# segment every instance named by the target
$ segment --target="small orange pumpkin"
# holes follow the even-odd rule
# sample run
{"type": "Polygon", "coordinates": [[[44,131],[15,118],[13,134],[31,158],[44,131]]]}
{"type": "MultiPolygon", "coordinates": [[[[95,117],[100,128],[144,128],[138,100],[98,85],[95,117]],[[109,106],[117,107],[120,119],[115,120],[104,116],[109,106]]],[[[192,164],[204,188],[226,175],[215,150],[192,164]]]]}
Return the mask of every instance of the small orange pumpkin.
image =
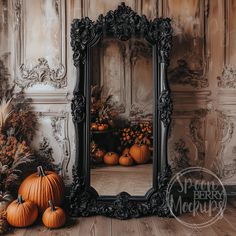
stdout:
{"type": "Polygon", "coordinates": [[[148,146],[144,144],[134,144],[130,149],[129,153],[130,153],[131,156],[137,164],[143,164],[148,162],[150,158],[150,151],[148,146]]]}
{"type": "Polygon", "coordinates": [[[108,125],[106,124],[100,124],[99,126],[98,124],[98,129],[99,131],[103,131],[108,129],[108,125]]]}
{"type": "Polygon", "coordinates": [[[108,152],[104,157],[104,163],[108,165],[117,165],[119,162],[119,158],[118,154],[117,154],[113,152],[108,152]]]}
{"type": "Polygon", "coordinates": [[[21,195],[18,195],[18,198],[9,205],[7,209],[7,220],[9,224],[15,227],[25,227],[33,224],[37,218],[38,216],[38,209],[36,205],[32,202],[28,200],[23,200],[21,195]]]}
{"type": "Polygon", "coordinates": [[[127,154],[123,154],[119,159],[119,164],[123,166],[129,166],[133,165],[133,159],[132,158],[129,154],[125,153],[127,154]]]}
{"type": "Polygon", "coordinates": [[[41,213],[42,212],[48,207],[48,200],[51,199],[55,202],[56,205],[60,205],[63,201],[64,191],[64,185],[62,179],[55,172],[49,171],[44,171],[42,167],[42,166],[37,167],[38,172],[31,175],[26,178],[22,183],[19,189],[19,194],[21,194],[24,199],[30,200],[37,205],[41,213]]]}
{"type": "Polygon", "coordinates": [[[45,211],[42,216],[42,221],[44,225],[48,228],[54,229],[52,228],[58,228],[62,227],[65,223],[66,219],[66,216],[64,211],[62,208],[55,206],[54,205],[50,199],[49,202],[49,206],[45,211]]]}

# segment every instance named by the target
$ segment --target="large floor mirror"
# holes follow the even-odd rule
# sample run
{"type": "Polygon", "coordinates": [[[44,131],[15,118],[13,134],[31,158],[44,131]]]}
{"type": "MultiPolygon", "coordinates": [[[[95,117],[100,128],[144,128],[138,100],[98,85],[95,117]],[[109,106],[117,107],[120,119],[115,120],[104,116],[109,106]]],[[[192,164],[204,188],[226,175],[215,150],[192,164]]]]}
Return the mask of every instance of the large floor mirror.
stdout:
{"type": "Polygon", "coordinates": [[[172,31],[169,18],[149,20],[144,16],[140,16],[129,7],[122,3],[117,10],[108,12],[105,16],[101,15],[95,23],[88,18],[77,19],[73,21],[71,32],[74,64],[77,69],[77,82],[71,106],[76,135],[76,159],[73,171],[73,181],[70,198],[70,213],[74,216],[85,216],[99,214],[124,219],[146,215],[153,215],[168,216],[170,212],[166,203],[165,195],[166,187],[171,175],[167,159],[167,138],[172,106],[166,75],[169,58],[172,31]]]}

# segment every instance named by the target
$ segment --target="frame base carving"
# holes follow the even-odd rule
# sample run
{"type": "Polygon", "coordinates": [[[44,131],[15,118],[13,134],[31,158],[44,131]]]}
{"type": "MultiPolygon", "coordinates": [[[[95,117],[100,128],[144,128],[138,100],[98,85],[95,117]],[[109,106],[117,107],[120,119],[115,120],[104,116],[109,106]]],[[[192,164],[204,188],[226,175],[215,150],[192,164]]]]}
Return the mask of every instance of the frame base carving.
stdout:
{"type": "Polygon", "coordinates": [[[123,219],[136,218],[151,215],[156,215],[162,217],[172,217],[169,207],[166,201],[166,190],[172,174],[170,166],[168,165],[163,173],[158,178],[159,185],[157,189],[152,189],[149,191],[144,199],[137,200],[137,196],[133,201],[133,197],[126,192],[122,192],[117,195],[112,197],[110,196],[99,199],[98,193],[91,187],[86,187],[85,180],[84,176],[79,176],[75,166],[73,168],[73,183],[71,188],[69,200],[70,200],[69,212],[72,217],[85,216],[97,215],[101,215],[115,218],[125,220],[123,219]]]}

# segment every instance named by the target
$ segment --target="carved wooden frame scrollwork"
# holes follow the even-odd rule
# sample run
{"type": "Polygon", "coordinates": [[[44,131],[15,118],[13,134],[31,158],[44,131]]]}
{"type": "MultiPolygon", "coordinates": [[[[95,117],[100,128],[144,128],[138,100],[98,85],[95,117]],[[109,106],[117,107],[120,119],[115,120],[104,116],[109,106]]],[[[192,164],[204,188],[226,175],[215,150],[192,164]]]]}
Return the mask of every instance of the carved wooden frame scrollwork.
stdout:
{"type": "Polygon", "coordinates": [[[168,131],[171,119],[172,107],[172,102],[166,76],[170,52],[172,45],[172,29],[169,18],[157,18],[153,20],[148,20],[144,15],[140,16],[129,7],[123,3],[114,11],[109,11],[105,16],[100,15],[95,23],[87,17],[80,19],[75,19],[72,24],[71,33],[71,44],[73,51],[73,56],[74,64],[77,69],[77,82],[71,106],[76,135],[76,157],[75,164],[73,168],[73,181],[70,193],[70,214],[73,216],[87,216],[96,214],[123,219],[148,215],[171,216],[166,200],[166,189],[171,176],[171,171],[167,159],[167,145],[168,131]],[[99,196],[95,189],[90,186],[90,114],[89,110],[90,78],[90,48],[94,46],[102,39],[105,34],[118,40],[126,41],[132,37],[143,38],[147,40],[152,46],[153,54],[153,76],[155,96],[154,107],[154,137],[153,172],[153,187],[147,192],[145,196],[130,196],[127,192],[122,192],[116,196],[99,196]]]}

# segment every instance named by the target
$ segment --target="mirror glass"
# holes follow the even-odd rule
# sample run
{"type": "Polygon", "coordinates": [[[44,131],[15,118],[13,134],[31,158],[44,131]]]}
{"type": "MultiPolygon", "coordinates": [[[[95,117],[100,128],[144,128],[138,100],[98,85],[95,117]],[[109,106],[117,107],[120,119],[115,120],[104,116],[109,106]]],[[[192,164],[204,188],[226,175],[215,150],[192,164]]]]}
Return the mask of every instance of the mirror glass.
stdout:
{"type": "Polygon", "coordinates": [[[90,79],[91,83],[90,120],[90,178],[91,186],[96,189],[99,195],[116,195],[123,191],[127,192],[131,195],[142,196],[152,187],[153,165],[153,112],[154,96],[152,52],[152,47],[143,39],[134,38],[126,41],[121,41],[113,38],[105,37],[95,46],[91,48],[91,64],[90,79]]]}

